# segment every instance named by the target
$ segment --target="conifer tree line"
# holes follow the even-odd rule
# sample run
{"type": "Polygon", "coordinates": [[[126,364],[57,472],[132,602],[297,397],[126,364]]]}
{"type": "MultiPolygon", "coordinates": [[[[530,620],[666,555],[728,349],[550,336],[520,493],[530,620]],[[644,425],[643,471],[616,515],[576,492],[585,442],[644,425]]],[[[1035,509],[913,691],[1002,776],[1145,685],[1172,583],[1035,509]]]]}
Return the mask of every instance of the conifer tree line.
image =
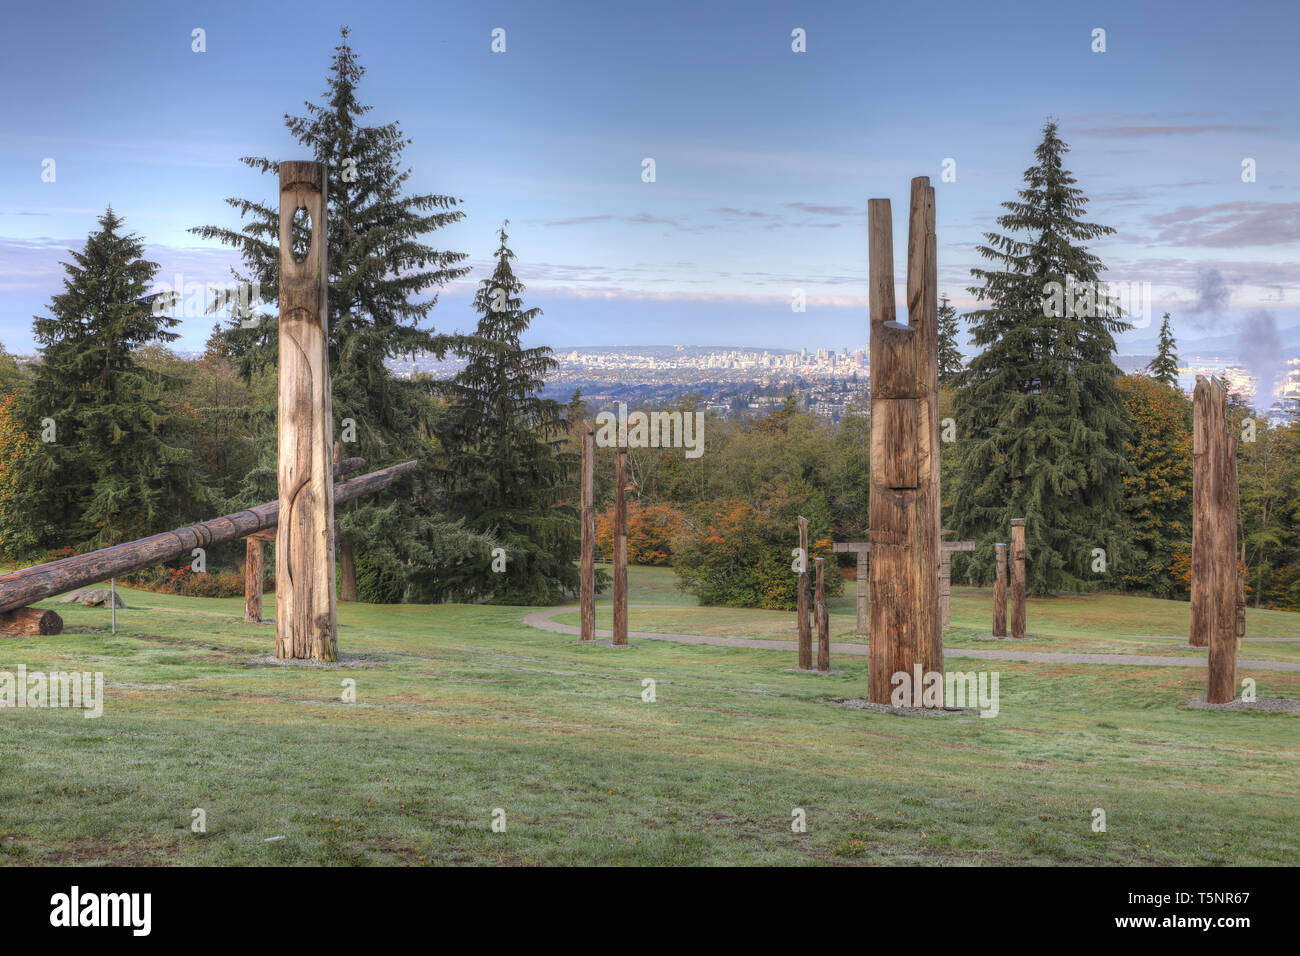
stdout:
{"type": "MultiPolygon", "coordinates": [[[[483,314],[475,335],[447,335],[429,328],[438,289],[469,274],[465,253],[436,248],[427,238],[464,217],[459,200],[447,195],[410,193],[401,151],[409,144],[397,122],[372,126],[357,95],[364,72],[344,30],[331,62],[324,99],[283,120],[292,138],[328,171],[328,346],[335,428],[347,457],[362,457],[371,470],[414,458],[420,465],[382,498],[355,500],[337,508],[342,599],[377,601],[488,600],[548,604],[576,591],[577,523],[572,455],[562,449],[568,428],[563,409],[536,397],[553,362],[546,348],[525,349],[519,339],[539,310],[523,308],[503,227],[495,272],[474,304],[483,314]],[[398,379],[386,369],[388,359],[418,353],[468,356],[469,366],[451,383],[398,379]],[[492,571],[494,553],[504,556],[505,572],[492,571]],[[491,308],[496,292],[504,292],[505,309],[491,308]]],[[[275,381],[279,342],[275,319],[244,303],[210,336],[204,356],[183,382],[168,371],[179,363],[164,350],[178,321],[147,291],[159,267],[143,259],[143,242],[109,209],[82,251],[72,251],[65,291],[33,325],[43,356],[29,379],[10,371],[17,399],[5,412],[26,436],[52,421],[58,440],[25,445],[30,454],[5,466],[14,488],[0,508],[0,549],[12,560],[92,550],[276,498],[275,381]]],[[[237,250],[243,265],[234,277],[273,303],[278,296],[278,203],[231,197],[239,225],[197,225],[191,232],[237,250]]],[[[241,158],[274,188],[279,164],[265,157],[241,158]]],[[[209,558],[233,564],[235,548],[209,558]]]]}
{"type": "MultiPolygon", "coordinates": [[[[565,405],[540,397],[555,361],[548,347],[525,347],[524,335],[537,317],[503,224],[498,225],[489,274],[478,277],[472,333],[447,334],[466,317],[439,318],[437,290],[470,276],[466,253],[443,249],[438,232],[466,216],[458,198],[411,192],[399,123],[371,124],[358,94],[365,73],[344,31],[331,61],[324,97],[283,120],[294,141],[329,170],[329,351],[336,436],[351,437],[342,451],[375,469],[414,458],[420,465],[386,495],[338,507],[340,598],[378,602],[482,601],[515,604],[553,604],[577,593],[577,428],[593,411],[579,393],[565,405]],[[464,369],[446,381],[392,376],[386,362],[416,352],[463,357],[464,369]]],[[[1088,219],[1086,195],[1064,163],[1068,148],[1049,121],[1019,190],[985,236],[969,290],[978,307],[962,316],[946,294],[939,307],[940,417],[954,426],[942,446],[943,523],[979,548],[954,560],[954,581],[991,581],[993,542],[1007,540],[1011,517],[1027,518],[1029,587],[1036,595],[1112,588],[1170,598],[1187,595],[1191,536],[1191,403],[1180,389],[1173,317],[1162,317],[1157,355],[1142,373],[1123,374],[1115,364],[1115,337],[1129,327],[1121,308],[1099,293],[1081,309],[1048,296],[1050,286],[1103,288],[1104,265],[1090,246],[1114,231],[1088,219]]],[[[0,347],[0,562],[12,565],[118,543],[276,498],[277,325],[271,311],[239,308],[215,324],[201,359],[183,362],[168,350],[177,323],[150,289],[159,267],[144,258],[144,241],[109,207],[65,264],[65,286],[33,324],[42,359],[21,368],[0,347]]],[[[706,453],[693,460],[670,448],[632,448],[629,547],[633,563],[672,566],[682,587],[707,603],[792,609],[795,598],[789,555],[795,519],[810,519],[812,552],[835,566],[832,540],[863,540],[868,528],[870,407],[863,401],[834,426],[810,414],[793,393],[770,415],[706,416],[706,453]]],[[[1300,423],[1270,424],[1237,400],[1231,405],[1232,428],[1250,428],[1254,440],[1239,444],[1242,555],[1254,604],[1300,609],[1300,423]]],[[[278,212],[275,201],[231,197],[231,221],[191,230],[240,254],[236,279],[259,285],[263,302],[274,303],[278,288],[278,212]]],[[[609,469],[597,469],[598,545],[608,558],[611,537],[609,469]]],[[[241,160],[265,179],[264,195],[275,196],[277,164],[264,156],[241,160]]],[[[209,554],[209,569],[237,570],[243,548],[209,554]]],[[[687,395],[679,410],[693,412],[704,400],[687,395]]],[[[844,579],[829,575],[829,593],[840,593],[844,579]]]]}

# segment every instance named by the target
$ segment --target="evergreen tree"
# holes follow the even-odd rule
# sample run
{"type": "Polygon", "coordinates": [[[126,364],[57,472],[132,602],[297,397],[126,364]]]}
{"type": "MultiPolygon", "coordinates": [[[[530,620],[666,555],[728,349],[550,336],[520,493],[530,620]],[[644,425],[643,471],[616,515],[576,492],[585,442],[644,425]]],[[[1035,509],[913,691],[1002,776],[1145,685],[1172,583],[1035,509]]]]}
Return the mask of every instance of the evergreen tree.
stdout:
{"type": "Polygon", "coordinates": [[[1163,315],[1157,356],[1145,367],[1153,378],[1169,386],[1177,388],[1178,383],[1178,361],[1175,343],[1170,324],[1170,316],[1167,312],[1163,315]]]}
{"type": "Polygon", "coordinates": [[[1133,470],[1122,478],[1132,555],[1120,576],[1125,587],[1164,598],[1186,589],[1170,570],[1178,554],[1190,554],[1192,478],[1192,404],[1186,397],[1147,375],[1127,375],[1118,380],[1132,427],[1125,451],[1133,470]]]}
{"type": "Polygon", "coordinates": [[[139,363],[139,352],[151,343],[171,342],[178,336],[169,330],[179,322],[162,308],[167,302],[147,289],[160,266],[143,258],[143,239],[122,232],[123,221],[109,206],[82,251],[72,251],[62,292],[52,298],[49,317],[36,317],[32,327],[43,356],[23,397],[24,417],[33,434],[42,434],[40,451],[25,461],[22,482],[29,492],[22,504],[37,549],[70,546],[82,552],[163,531],[199,517],[207,504],[207,491],[196,479],[185,437],[194,425],[180,417],[168,400],[178,384],[171,376],[139,363]]]}
{"type": "MultiPolygon", "coordinates": [[[[421,238],[464,217],[455,198],[443,195],[403,193],[410,171],[401,167],[402,150],[409,144],[397,123],[366,125],[361,121],[371,108],[358,102],[357,87],[364,73],[343,29],[333,57],[324,104],[306,103],[307,115],[283,117],[291,135],[328,169],[328,344],[335,435],[343,436],[342,421],[354,421],[356,443],[343,445],[344,457],[361,456],[372,470],[415,457],[421,466],[382,497],[357,499],[336,511],[343,567],[355,547],[359,597],[369,601],[428,600],[438,589],[437,579],[444,566],[484,553],[492,542],[464,533],[445,512],[436,488],[431,440],[434,412],[427,383],[394,378],[384,364],[392,357],[428,352],[441,358],[455,339],[422,327],[437,299],[419,297],[467,274],[463,253],[439,251],[421,238]]],[[[190,231],[240,249],[247,272],[236,278],[259,283],[264,301],[278,297],[278,207],[234,197],[226,202],[248,220],[240,230],[208,225],[190,231]]],[[[244,376],[277,362],[278,332],[273,321],[236,323],[226,333],[244,376]]],[[[250,502],[274,495],[275,432],[267,432],[259,467],[251,474],[242,496],[250,502]]],[[[278,175],[278,163],[266,158],[244,157],[241,162],[262,173],[278,175]]],[[[345,574],[339,597],[348,599],[352,584],[345,574]]]]}
{"type": "Polygon", "coordinates": [[[1103,263],[1083,245],[1115,230],[1082,220],[1087,199],[1061,161],[1068,149],[1049,120],[1017,201],[1006,202],[997,223],[1005,233],[986,233],[987,243],[977,249],[994,267],[971,272],[983,284],[969,290],[988,306],[969,314],[974,344],[981,349],[958,379],[958,437],[963,449],[953,492],[954,520],[963,537],[979,538],[983,552],[973,563],[979,576],[990,577],[994,541],[1007,539],[1011,517],[1027,518],[1028,584],[1034,593],[1088,588],[1106,579],[1093,571],[1097,547],[1105,551],[1108,575],[1122,567],[1126,554],[1121,524],[1123,505],[1121,477],[1128,468],[1122,453],[1129,428],[1117,382],[1120,373],[1113,360],[1114,334],[1129,327],[1099,278],[1103,263]]]}
{"type": "Polygon", "coordinates": [[[451,401],[439,430],[443,452],[443,478],[455,507],[471,529],[496,536],[506,551],[505,570],[494,569],[488,561],[464,563],[446,577],[444,597],[457,600],[484,600],[501,604],[552,604],[577,589],[578,528],[573,453],[560,451],[568,432],[561,405],[538,396],[547,375],[558,364],[547,347],[524,348],[520,338],[541,309],[524,309],[521,297],[525,287],[512,271],[513,253],[503,224],[493,275],[481,282],[473,304],[479,316],[476,332],[457,351],[468,363],[443,389],[451,401]]]}
{"type": "Polygon", "coordinates": [[[953,385],[963,368],[963,360],[957,344],[957,338],[959,330],[959,321],[955,307],[951,305],[946,294],[940,301],[937,314],[938,318],[938,352],[939,382],[942,387],[953,385]]]}

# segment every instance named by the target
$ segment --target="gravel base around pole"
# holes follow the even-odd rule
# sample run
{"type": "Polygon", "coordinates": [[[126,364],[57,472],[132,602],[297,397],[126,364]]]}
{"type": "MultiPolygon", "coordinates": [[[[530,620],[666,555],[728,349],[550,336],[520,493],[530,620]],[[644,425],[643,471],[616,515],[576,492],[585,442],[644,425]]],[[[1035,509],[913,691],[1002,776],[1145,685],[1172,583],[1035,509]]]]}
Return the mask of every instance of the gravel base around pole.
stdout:
{"type": "Polygon", "coordinates": [[[835,701],[841,705],[855,710],[867,710],[891,714],[904,717],[928,717],[933,718],[959,716],[976,716],[976,712],[971,710],[958,708],[934,708],[898,707],[875,703],[862,698],[835,701]]]}
{"type": "Polygon", "coordinates": [[[1232,701],[1220,704],[1208,704],[1203,696],[1189,700],[1187,706],[1191,709],[1246,711],[1256,711],[1300,715],[1300,699],[1286,698],[1260,697],[1248,703],[1239,697],[1232,701]]]}

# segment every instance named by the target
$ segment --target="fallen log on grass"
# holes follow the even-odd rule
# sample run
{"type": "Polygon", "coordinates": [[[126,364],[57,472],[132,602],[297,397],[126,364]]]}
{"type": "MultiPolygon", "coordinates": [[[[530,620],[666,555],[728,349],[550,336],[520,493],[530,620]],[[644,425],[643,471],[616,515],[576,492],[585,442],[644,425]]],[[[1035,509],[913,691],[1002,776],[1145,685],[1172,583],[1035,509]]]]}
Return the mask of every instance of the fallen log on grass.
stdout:
{"type": "Polygon", "coordinates": [[[0,636],[55,635],[61,633],[63,625],[61,617],[54,610],[24,607],[16,610],[0,614],[0,636]]]}
{"type": "MultiPolygon", "coordinates": [[[[0,575],[0,632],[17,625],[12,612],[20,610],[42,613],[27,606],[58,594],[134,571],[187,554],[194,549],[232,541],[277,526],[280,503],[274,501],[230,515],[134,541],[0,575]]],[[[335,484],[333,491],[335,505],[381,490],[402,474],[416,467],[416,461],[410,461],[335,484]]],[[[28,630],[21,633],[46,633],[28,630]]],[[[29,614],[23,621],[32,620],[29,614]]]]}

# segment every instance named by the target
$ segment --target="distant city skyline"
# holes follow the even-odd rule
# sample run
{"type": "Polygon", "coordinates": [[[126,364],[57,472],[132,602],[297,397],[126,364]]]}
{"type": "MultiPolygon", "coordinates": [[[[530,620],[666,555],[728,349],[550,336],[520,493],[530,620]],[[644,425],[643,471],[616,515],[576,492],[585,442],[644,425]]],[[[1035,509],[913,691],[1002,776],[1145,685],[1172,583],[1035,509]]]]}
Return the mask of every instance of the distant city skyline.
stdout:
{"type": "MultiPolygon", "coordinates": [[[[868,8],[857,4],[701,6],[670,1],[647,8],[592,3],[473,5],[392,4],[387,17],[364,16],[352,3],[322,1],[307,23],[295,9],[241,2],[215,7],[144,2],[108,7],[78,0],[58,8],[11,7],[0,35],[0,76],[9,90],[34,90],[5,102],[0,185],[0,342],[14,352],[32,352],[31,320],[60,288],[68,248],[79,248],[110,201],[161,266],[159,280],[222,281],[236,260],[229,250],[187,233],[195,225],[240,223],[226,196],[273,200],[274,183],[237,163],[243,155],[301,156],[280,118],[320,99],[341,23],[367,72],[358,91],[373,123],[402,122],[412,189],[463,198],[467,219],[432,236],[434,246],[468,252],[472,275],[442,290],[430,322],[441,331],[473,328],[472,291],[488,273],[495,228],[507,218],[527,302],[544,310],[527,337],[532,345],[740,342],[755,348],[790,348],[816,337],[830,347],[861,347],[866,342],[866,199],[892,198],[896,261],[905,262],[907,189],[911,176],[928,175],[936,188],[940,288],[965,312],[976,244],[1020,186],[1046,117],[1056,117],[1072,151],[1065,160],[1092,201],[1086,217],[1120,231],[1092,245],[1115,281],[1150,290],[1150,309],[1118,343],[1121,354],[1150,348],[1163,311],[1171,311],[1179,341],[1228,334],[1253,367],[1268,369],[1292,354],[1277,331],[1300,326],[1300,142],[1294,98],[1296,7],[1246,2],[1230,8],[1204,2],[1094,3],[1083,11],[1017,2],[993,17],[980,5],[960,2],[868,8]],[[506,52],[491,52],[491,31],[506,30],[506,52]],[[791,50],[794,29],[806,31],[806,53],[791,50]],[[191,50],[195,28],[205,30],[205,53],[191,50]],[[644,159],[655,159],[655,182],[642,181],[644,159]],[[41,181],[46,159],[57,162],[55,182],[41,181]],[[1105,29],[1106,52],[1093,52],[1095,29],[1105,29]],[[796,289],[806,296],[807,312],[791,312],[796,289]]],[[[176,349],[200,349],[213,320],[187,316],[176,349]]]]}

